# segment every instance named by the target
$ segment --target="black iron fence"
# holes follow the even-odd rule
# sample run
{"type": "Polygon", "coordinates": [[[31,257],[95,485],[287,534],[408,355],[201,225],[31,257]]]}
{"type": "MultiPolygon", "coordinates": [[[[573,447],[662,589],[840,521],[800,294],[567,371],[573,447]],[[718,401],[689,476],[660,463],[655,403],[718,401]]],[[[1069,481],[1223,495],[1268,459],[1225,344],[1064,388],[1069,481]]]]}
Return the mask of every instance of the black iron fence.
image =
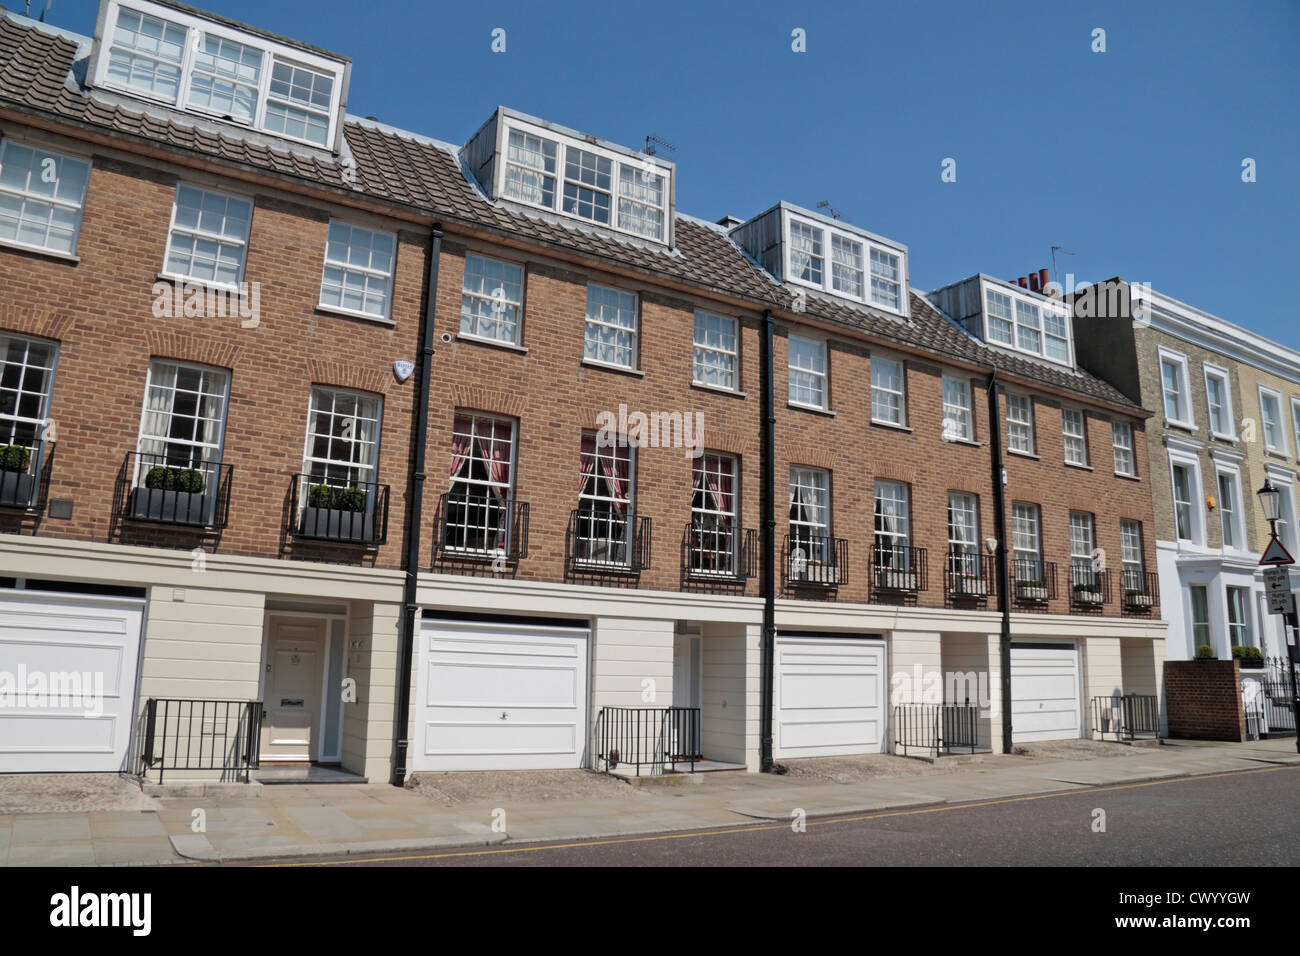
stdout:
{"type": "Polygon", "coordinates": [[[385,542],[389,512],[389,485],[338,478],[299,474],[294,476],[291,487],[290,518],[290,533],[296,537],[347,543],[375,545],[385,542]]]}
{"type": "Polygon", "coordinates": [[[623,768],[633,768],[638,777],[645,771],[648,775],[661,774],[668,770],[678,770],[683,763],[694,773],[695,763],[702,759],[700,752],[700,712],[699,708],[669,707],[630,708],[626,707],[603,707],[597,717],[595,734],[597,746],[596,769],[610,772],[623,768]]]}
{"type": "Polygon", "coordinates": [[[258,700],[215,700],[150,698],[146,704],[143,748],[141,752],[141,775],[157,769],[160,784],[166,771],[186,770],[221,771],[221,780],[234,780],[259,766],[262,702],[258,700]]]}
{"type": "Polygon", "coordinates": [[[1070,569],[1070,580],[1071,584],[1070,601],[1072,610],[1097,610],[1111,602],[1111,577],[1108,571],[1095,569],[1090,565],[1072,565],[1070,569]]]}
{"type": "Polygon", "coordinates": [[[1140,571],[1132,569],[1124,569],[1121,573],[1122,595],[1122,610],[1124,614],[1143,615],[1151,614],[1159,604],[1159,592],[1158,573],[1153,571],[1140,571]]]}
{"type": "Polygon", "coordinates": [[[937,755],[944,754],[987,752],[989,748],[979,746],[979,707],[968,704],[907,704],[895,706],[893,717],[895,752],[907,756],[911,750],[919,750],[937,755]]]}
{"type": "Polygon", "coordinates": [[[949,603],[984,602],[996,594],[996,566],[994,556],[980,553],[974,550],[949,551],[944,571],[945,579],[945,597],[949,603]]]}
{"type": "Polygon", "coordinates": [[[927,549],[920,547],[897,544],[884,540],[876,540],[871,550],[869,577],[870,589],[873,593],[878,592],[912,594],[928,590],[928,570],[927,549]]]}
{"type": "Polygon", "coordinates": [[[848,582],[847,540],[823,535],[787,534],[784,538],[782,553],[782,564],[785,570],[786,583],[790,587],[820,587],[833,588],[848,582]]]}
{"type": "Polygon", "coordinates": [[[1103,740],[1109,736],[1118,741],[1156,738],[1159,734],[1159,701],[1156,695],[1114,695],[1092,698],[1092,729],[1103,740]]]}
{"type": "Polygon", "coordinates": [[[651,566],[651,519],[647,516],[638,516],[634,512],[611,507],[607,509],[575,509],[571,514],[566,534],[566,562],[570,571],[589,574],[608,573],[639,573],[651,566]]]}
{"type": "Polygon", "coordinates": [[[1017,558],[1010,561],[1010,575],[1014,599],[1019,603],[1033,605],[1044,605],[1057,598],[1057,568],[1055,562],[1047,562],[1033,558],[1017,558]]]}
{"type": "Polygon", "coordinates": [[[128,520],[205,528],[222,529],[227,525],[231,491],[232,465],[192,458],[131,452],[127,455],[117,480],[115,492],[115,515],[128,520]]]}
{"type": "Polygon", "coordinates": [[[754,577],[756,573],[756,558],[754,545],[755,529],[742,529],[716,522],[693,521],[686,526],[682,542],[682,567],[690,577],[741,581],[754,577]]]}
{"type": "Polygon", "coordinates": [[[512,498],[449,492],[440,496],[435,518],[433,540],[435,558],[479,560],[494,560],[502,557],[509,563],[516,563],[527,556],[529,532],[529,504],[512,498]]]}
{"type": "Polygon", "coordinates": [[[0,449],[0,508],[42,512],[47,504],[55,449],[40,441],[33,447],[11,445],[0,449]]]}

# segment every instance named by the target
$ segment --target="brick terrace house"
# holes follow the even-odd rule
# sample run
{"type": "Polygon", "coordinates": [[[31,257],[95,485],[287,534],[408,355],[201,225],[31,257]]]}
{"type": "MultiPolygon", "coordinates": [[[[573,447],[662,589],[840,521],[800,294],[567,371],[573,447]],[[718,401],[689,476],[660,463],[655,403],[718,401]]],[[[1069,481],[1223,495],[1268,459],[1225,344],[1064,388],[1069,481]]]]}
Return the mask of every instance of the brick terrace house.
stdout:
{"type": "MultiPolygon", "coordinates": [[[[0,667],[105,671],[114,701],[102,718],[70,724],[59,711],[15,711],[0,720],[0,770],[133,768],[149,699],[262,700],[261,760],[331,764],[378,779],[393,770],[554,768],[683,757],[759,769],[767,621],[773,758],[890,751],[925,684],[928,702],[974,706],[978,744],[1001,748],[1000,601],[1010,602],[1013,740],[1088,736],[1091,697],[1158,693],[1165,627],[1157,612],[1144,408],[1079,367],[1059,300],[982,274],[927,295],[910,288],[906,245],[781,202],[749,220],[704,221],[675,210],[675,165],[502,107],[460,147],[346,114],[347,59],[174,3],[104,0],[93,41],[7,14],[0,22],[0,269],[6,440],[0,568],[0,667]],[[176,282],[222,291],[259,283],[259,315],[166,314],[176,282]],[[406,548],[416,545],[408,723],[401,728],[406,548]],[[1004,445],[1004,543],[994,493],[994,446],[1004,445]],[[1003,589],[994,555],[1004,544],[1011,576],[1003,589]]],[[[224,724],[214,716],[185,734],[212,739],[224,724]]]]}

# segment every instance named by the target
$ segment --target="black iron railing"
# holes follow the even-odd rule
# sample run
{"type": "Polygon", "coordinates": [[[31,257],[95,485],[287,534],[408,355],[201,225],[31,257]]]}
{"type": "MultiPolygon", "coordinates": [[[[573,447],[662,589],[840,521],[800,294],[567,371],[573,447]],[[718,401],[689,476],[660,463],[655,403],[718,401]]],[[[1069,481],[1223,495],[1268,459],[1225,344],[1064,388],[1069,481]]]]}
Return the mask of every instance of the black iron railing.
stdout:
{"type": "Polygon", "coordinates": [[[440,496],[435,518],[433,541],[435,560],[441,559],[495,561],[502,559],[513,564],[528,556],[529,504],[512,498],[449,492],[440,496]]]}
{"type": "Polygon", "coordinates": [[[638,574],[651,566],[651,518],[626,511],[611,509],[575,509],[571,514],[566,534],[566,565],[571,572],[588,574],[627,573],[638,574]]]}
{"type": "Polygon", "coordinates": [[[233,467],[218,461],[132,452],[128,454],[117,479],[115,498],[115,515],[134,521],[217,529],[225,528],[228,520],[233,467]]]}
{"type": "Polygon", "coordinates": [[[47,503],[55,449],[39,441],[34,448],[27,449],[27,464],[25,468],[4,466],[22,463],[11,460],[12,452],[7,456],[0,456],[0,508],[39,512],[44,510],[47,503]]]}
{"type": "Polygon", "coordinates": [[[1018,558],[1010,561],[1010,574],[1013,596],[1018,603],[1032,605],[1044,605],[1057,598],[1057,571],[1055,562],[1047,562],[1031,558],[1018,558]]]}
{"type": "Polygon", "coordinates": [[[149,698],[146,705],[144,740],[141,756],[141,775],[157,769],[160,784],[165,772],[181,770],[222,771],[221,780],[247,779],[248,771],[259,766],[262,705],[261,700],[218,700],[149,698]]]}
{"type": "Polygon", "coordinates": [[[1129,740],[1159,737],[1159,701],[1156,695],[1113,695],[1106,697],[1092,697],[1092,708],[1093,730],[1102,740],[1110,736],[1117,740],[1129,740]]]}
{"type": "Polygon", "coordinates": [[[980,553],[974,550],[951,550],[945,563],[945,597],[947,602],[964,605],[973,602],[983,604],[991,597],[996,595],[996,566],[994,556],[980,553]]]}
{"type": "Polygon", "coordinates": [[[632,768],[638,777],[644,772],[651,775],[677,769],[685,763],[693,774],[697,762],[702,759],[700,752],[700,712],[699,708],[669,707],[630,708],[626,707],[603,707],[597,717],[595,733],[597,750],[595,769],[610,772],[620,769],[632,768]]]}
{"type": "Polygon", "coordinates": [[[908,704],[895,706],[893,724],[894,728],[895,752],[908,756],[911,749],[936,754],[965,752],[970,753],[988,749],[979,747],[979,707],[968,704],[908,704]]]}
{"type": "Polygon", "coordinates": [[[1121,571],[1122,601],[1121,605],[1123,613],[1140,615],[1151,614],[1159,604],[1159,585],[1157,572],[1126,569],[1121,571]]]}
{"type": "Polygon", "coordinates": [[[912,595],[928,590],[928,569],[927,550],[924,548],[898,544],[878,538],[871,550],[869,580],[871,594],[897,594],[912,595]]]}
{"type": "Polygon", "coordinates": [[[847,539],[797,533],[785,535],[782,552],[782,562],[787,586],[795,588],[810,587],[835,588],[848,581],[847,539]]]}
{"type": "Polygon", "coordinates": [[[291,487],[290,518],[290,532],[294,537],[356,544],[376,545],[385,542],[389,512],[389,486],[370,482],[299,474],[294,476],[291,487]]]}
{"type": "Polygon", "coordinates": [[[1111,577],[1108,571],[1097,570],[1090,566],[1072,565],[1070,569],[1070,580],[1071,584],[1070,601],[1072,610],[1087,611],[1096,611],[1111,602],[1111,577]]]}
{"type": "Polygon", "coordinates": [[[694,521],[686,526],[682,541],[682,566],[688,576],[694,578],[742,581],[756,575],[755,531],[706,521],[694,521]]]}

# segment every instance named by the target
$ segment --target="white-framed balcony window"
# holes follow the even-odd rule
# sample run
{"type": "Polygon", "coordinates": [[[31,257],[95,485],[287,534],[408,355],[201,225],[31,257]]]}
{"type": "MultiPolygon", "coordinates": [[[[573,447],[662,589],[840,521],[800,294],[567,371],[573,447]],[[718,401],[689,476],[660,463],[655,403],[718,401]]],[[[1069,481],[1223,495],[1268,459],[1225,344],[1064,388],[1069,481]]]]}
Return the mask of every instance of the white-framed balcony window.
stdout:
{"type": "Polygon", "coordinates": [[[974,494],[950,491],[948,495],[948,509],[947,513],[949,565],[953,574],[962,576],[965,581],[957,583],[956,589],[963,593],[972,589],[960,586],[980,574],[978,527],[978,499],[974,494]]]}
{"type": "Polygon", "coordinates": [[[821,580],[813,570],[817,566],[828,566],[834,558],[831,524],[830,499],[831,477],[827,470],[793,465],[790,472],[789,524],[791,570],[796,572],[805,567],[813,580],[821,580]]]}
{"type": "Polygon", "coordinates": [[[1199,476],[1197,468],[1193,462],[1171,459],[1171,471],[1176,539],[1199,543],[1202,539],[1199,500],[1199,476]]]}
{"type": "Polygon", "coordinates": [[[740,532],[738,526],[738,460],[733,456],[706,452],[695,459],[693,466],[691,526],[688,533],[688,570],[692,573],[734,577],[739,567],[740,532]]]}
{"type": "Polygon", "coordinates": [[[109,3],[103,48],[95,67],[94,85],[113,87],[185,110],[326,148],[333,143],[342,91],[345,63],[171,7],[142,0],[116,1],[109,3]]]}
{"type": "Polygon", "coordinates": [[[1009,450],[1026,454],[1034,454],[1034,446],[1032,401],[1028,396],[1011,393],[1006,393],[1008,444],[1009,450]]]}
{"type": "Polygon", "coordinates": [[[602,445],[595,434],[584,434],[581,448],[579,507],[575,528],[574,557],[585,564],[624,567],[631,565],[635,509],[635,460],[634,449],[625,443],[602,445]]]}
{"type": "Polygon", "coordinates": [[[1213,437],[1235,440],[1236,432],[1227,370],[1206,364],[1204,368],[1209,426],[1213,437]]]}
{"type": "Polygon", "coordinates": [[[824,410],[827,406],[827,353],[825,341],[791,334],[788,338],[788,400],[791,404],[824,410]]]}
{"type": "Polygon", "coordinates": [[[1039,509],[1038,505],[1022,502],[1012,502],[1012,557],[1015,565],[1012,578],[1023,581],[1043,581],[1039,509]]]}
{"type": "Polygon", "coordinates": [[[442,539],[438,544],[444,551],[485,554],[509,550],[517,426],[515,420],[459,410],[453,421],[451,457],[442,539]]]}
{"type": "Polygon", "coordinates": [[[969,380],[943,374],[942,380],[943,424],[943,439],[972,441],[974,437],[971,385],[969,380]]]}
{"type": "Polygon", "coordinates": [[[173,207],[164,271],[167,276],[222,285],[235,285],[242,280],[253,205],[252,200],[179,182],[173,207]]]}
{"type": "Polygon", "coordinates": [[[1082,584],[1088,587],[1095,586],[1095,518],[1091,513],[1071,511],[1069,515],[1071,566],[1071,583],[1075,586],[1082,584]]]}
{"type": "Polygon", "coordinates": [[[362,487],[368,494],[376,478],[382,407],[382,399],[378,396],[325,386],[314,386],[310,393],[303,472],[308,484],[323,484],[337,488],[362,487]]]}
{"type": "Polygon", "coordinates": [[[873,560],[877,567],[909,571],[908,548],[910,541],[909,490],[907,485],[899,482],[878,479],[875,484],[873,560]]]}
{"type": "Polygon", "coordinates": [[[1066,308],[1060,303],[984,281],[985,336],[987,341],[1007,346],[1021,352],[1062,364],[1071,364],[1070,336],[1066,308]]]}
{"type": "Polygon", "coordinates": [[[27,450],[25,469],[19,469],[10,461],[10,470],[33,476],[39,476],[53,389],[58,348],[55,343],[0,333],[0,448],[16,446],[27,450]]]}
{"type": "Polygon", "coordinates": [[[1185,356],[1161,348],[1159,352],[1160,360],[1160,375],[1163,409],[1166,420],[1170,423],[1193,429],[1195,425],[1192,415],[1189,388],[1188,364],[1185,356]]]}
{"type": "Polygon", "coordinates": [[[1265,446],[1268,451],[1284,455],[1288,454],[1288,440],[1284,423],[1280,393],[1261,384],[1258,388],[1261,413],[1261,430],[1265,446]]]}
{"type": "Polygon", "coordinates": [[[460,334],[519,346],[523,301],[524,271],[520,265],[468,252],[465,258],[460,325],[460,334]]]}
{"type": "Polygon", "coordinates": [[[1143,559],[1141,522],[1133,519],[1121,519],[1120,525],[1122,586],[1125,591],[1145,592],[1144,565],[1143,559]]]}
{"type": "Polygon", "coordinates": [[[637,362],[637,295],[621,290],[590,283],[587,288],[587,296],[584,353],[585,360],[634,370],[637,362]]]}
{"type": "Polygon", "coordinates": [[[1221,470],[1217,473],[1218,495],[1218,505],[1221,519],[1222,547],[1226,549],[1244,550],[1246,545],[1242,525],[1241,500],[1238,475],[1234,472],[1221,470]]]}
{"type": "Polygon", "coordinates": [[[230,378],[227,371],[183,363],[155,360],[150,365],[137,447],[138,452],[133,483],[136,487],[146,486],[150,475],[156,468],[170,471],[193,470],[202,474],[202,492],[212,495],[218,488],[230,378]]]}
{"type": "Polygon", "coordinates": [[[19,141],[6,135],[0,142],[0,241],[38,250],[70,255],[75,254],[91,166],[89,160],[46,149],[34,143],[19,141]]]}
{"type": "Polygon", "coordinates": [[[905,403],[905,371],[903,362],[874,354],[870,359],[871,381],[871,415],[873,421],[901,426],[906,424],[905,403]]]}
{"type": "Polygon", "coordinates": [[[1131,423],[1116,421],[1112,423],[1112,439],[1114,470],[1116,475],[1131,477],[1136,477],[1136,462],[1133,446],[1133,435],[1131,423]]]}
{"type": "Polygon", "coordinates": [[[1088,463],[1085,414],[1081,409],[1063,408],[1062,413],[1065,463],[1086,467],[1088,463]]]}
{"type": "Polygon", "coordinates": [[[1250,617],[1250,589],[1228,585],[1226,589],[1227,609],[1227,623],[1230,648],[1240,646],[1254,646],[1250,617]]]}
{"type": "Polygon", "coordinates": [[[694,343],[692,381],[697,384],[734,391],[738,389],[737,370],[738,347],[737,318],[722,316],[697,309],[694,315],[694,343]]]}
{"type": "Polygon", "coordinates": [[[321,306],[372,317],[389,318],[396,239],[395,234],[368,229],[338,220],[330,220],[320,296],[321,306]]]}
{"type": "Polygon", "coordinates": [[[782,218],[786,245],[783,275],[791,282],[900,315],[907,315],[906,288],[906,253],[903,247],[827,220],[819,221],[813,214],[803,213],[783,205],[782,218]]]}

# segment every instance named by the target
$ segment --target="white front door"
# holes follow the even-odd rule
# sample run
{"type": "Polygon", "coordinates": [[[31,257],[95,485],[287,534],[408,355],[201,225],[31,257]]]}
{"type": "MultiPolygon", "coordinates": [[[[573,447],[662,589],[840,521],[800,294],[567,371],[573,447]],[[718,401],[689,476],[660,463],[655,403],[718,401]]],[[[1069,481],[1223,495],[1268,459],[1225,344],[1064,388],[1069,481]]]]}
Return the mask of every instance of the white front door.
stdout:
{"type": "Polygon", "coordinates": [[[136,679],[144,601],[130,599],[6,590],[0,598],[0,773],[39,772],[112,772],[136,769],[127,765],[134,710],[136,679]]]}
{"type": "Polygon", "coordinates": [[[885,686],[885,646],[882,639],[861,637],[816,637],[778,636],[775,643],[774,757],[782,758],[879,753],[887,751],[887,722],[885,686]]]}
{"type": "Polygon", "coordinates": [[[327,620],[320,618],[271,615],[268,620],[267,667],[265,676],[261,753],[262,761],[311,761],[319,752],[322,717],[322,684],[325,660],[327,620]]]}
{"type": "Polygon", "coordinates": [[[419,648],[415,725],[416,744],[411,760],[412,770],[494,770],[579,768],[582,764],[587,730],[587,669],[589,633],[587,629],[458,621],[424,621],[419,648]]]}
{"type": "Polygon", "coordinates": [[[1070,644],[1033,645],[1013,644],[1011,650],[1012,704],[1012,740],[1016,742],[1080,738],[1082,734],[1081,705],[1081,687],[1077,647],[1070,644]]]}

